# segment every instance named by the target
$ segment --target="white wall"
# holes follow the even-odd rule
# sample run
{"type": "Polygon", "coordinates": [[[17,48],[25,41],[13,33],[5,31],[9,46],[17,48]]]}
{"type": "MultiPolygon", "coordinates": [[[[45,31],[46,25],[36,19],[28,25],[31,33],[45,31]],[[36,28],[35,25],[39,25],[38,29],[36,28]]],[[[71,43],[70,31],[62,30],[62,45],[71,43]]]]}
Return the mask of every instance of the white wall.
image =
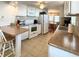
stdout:
{"type": "Polygon", "coordinates": [[[59,10],[60,10],[60,17],[64,17],[64,6],[65,5],[61,6],[59,10]]]}
{"type": "Polygon", "coordinates": [[[27,16],[27,6],[21,3],[18,3],[17,8],[18,9],[17,14],[19,16],[27,16]]]}
{"type": "MultiPolygon", "coordinates": [[[[18,7],[14,7],[9,4],[5,2],[1,2],[0,0],[0,26],[9,25],[10,23],[14,23],[16,20],[16,16],[18,15],[19,16],[23,15],[21,16],[27,16],[27,10],[26,12],[27,8],[27,5],[20,4],[16,6],[18,7]]],[[[30,19],[34,19],[34,18],[30,17],[30,19]]],[[[29,19],[29,17],[26,18],[29,19]]],[[[35,19],[36,19],[37,18],[35,18],[35,19]]]]}
{"type": "Polygon", "coordinates": [[[17,12],[17,8],[16,8],[12,6],[7,3],[3,2],[0,2],[0,26],[9,25],[10,23],[14,23],[15,19],[15,16],[17,12]]]}
{"type": "Polygon", "coordinates": [[[64,4],[61,8],[60,6],[60,25],[63,25],[64,19],[63,20],[64,14],[64,4]]]}
{"type": "Polygon", "coordinates": [[[2,16],[4,17],[0,19],[0,26],[10,25],[10,23],[14,23],[15,21],[15,16],[2,16]]]}
{"type": "Polygon", "coordinates": [[[0,16],[15,16],[17,12],[17,8],[16,8],[12,6],[7,3],[3,2],[0,2],[0,16]]]}

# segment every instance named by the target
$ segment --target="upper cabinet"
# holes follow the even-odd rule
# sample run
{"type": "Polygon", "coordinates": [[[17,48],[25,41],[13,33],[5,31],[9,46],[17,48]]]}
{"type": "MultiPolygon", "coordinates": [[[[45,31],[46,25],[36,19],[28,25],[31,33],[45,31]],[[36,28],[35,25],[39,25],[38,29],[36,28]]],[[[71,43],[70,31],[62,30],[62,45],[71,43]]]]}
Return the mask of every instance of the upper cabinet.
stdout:
{"type": "Polygon", "coordinates": [[[18,4],[17,9],[17,15],[15,16],[30,16],[39,17],[39,14],[40,10],[39,12],[40,9],[33,7],[27,6],[23,4],[18,4]]]}
{"type": "Polygon", "coordinates": [[[17,16],[27,16],[27,6],[22,4],[18,4],[17,8],[18,8],[17,16]]]}
{"type": "Polygon", "coordinates": [[[28,7],[28,16],[35,16],[35,8],[31,7],[28,7]]]}
{"type": "Polygon", "coordinates": [[[39,14],[40,10],[38,9],[36,9],[35,16],[38,17],[39,17],[39,14]]]}
{"type": "Polygon", "coordinates": [[[64,16],[71,15],[75,15],[79,14],[79,8],[78,4],[79,6],[79,1],[65,1],[64,4],[64,16]]]}
{"type": "Polygon", "coordinates": [[[79,14],[79,1],[71,1],[71,14],[79,14]]]}
{"type": "Polygon", "coordinates": [[[39,9],[32,7],[28,7],[28,16],[32,16],[39,17],[39,9]]]}

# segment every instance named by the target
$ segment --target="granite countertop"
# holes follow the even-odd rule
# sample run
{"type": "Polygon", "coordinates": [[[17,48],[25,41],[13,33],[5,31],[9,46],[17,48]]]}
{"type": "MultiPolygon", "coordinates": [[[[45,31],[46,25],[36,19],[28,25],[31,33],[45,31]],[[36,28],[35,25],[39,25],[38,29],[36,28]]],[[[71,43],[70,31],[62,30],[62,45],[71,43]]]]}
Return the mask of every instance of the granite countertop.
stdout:
{"type": "Polygon", "coordinates": [[[72,53],[79,56],[79,37],[73,34],[71,34],[64,30],[61,30],[57,29],[49,41],[48,44],[58,48],[61,49],[63,49],[64,50],[72,53]]]}
{"type": "Polygon", "coordinates": [[[20,28],[22,27],[12,26],[4,26],[0,27],[0,28],[3,32],[12,36],[16,36],[17,35],[28,31],[28,29],[20,28]]]}

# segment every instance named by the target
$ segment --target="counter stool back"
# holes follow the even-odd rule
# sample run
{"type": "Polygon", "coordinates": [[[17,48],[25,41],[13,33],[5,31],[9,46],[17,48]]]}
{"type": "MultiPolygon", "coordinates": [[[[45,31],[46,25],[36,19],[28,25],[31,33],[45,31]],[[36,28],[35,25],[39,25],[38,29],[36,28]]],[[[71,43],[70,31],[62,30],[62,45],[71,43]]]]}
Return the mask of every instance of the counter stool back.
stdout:
{"type": "Polygon", "coordinates": [[[15,51],[13,41],[12,39],[8,41],[7,40],[4,35],[2,31],[0,29],[0,56],[3,57],[9,57],[7,56],[15,55],[15,52],[14,49],[15,51]],[[10,52],[10,53],[7,52],[11,51],[10,52]],[[8,53],[8,54],[7,55],[7,53],[8,53]]]}

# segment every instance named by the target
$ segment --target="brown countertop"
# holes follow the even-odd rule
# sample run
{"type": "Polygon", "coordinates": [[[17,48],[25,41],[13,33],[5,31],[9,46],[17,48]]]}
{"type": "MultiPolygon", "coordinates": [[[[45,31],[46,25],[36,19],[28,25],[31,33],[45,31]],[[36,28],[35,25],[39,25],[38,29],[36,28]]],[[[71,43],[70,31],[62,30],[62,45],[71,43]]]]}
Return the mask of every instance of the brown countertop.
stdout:
{"type": "Polygon", "coordinates": [[[25,32],[29,30],[22,28],[14,26],[4,26],[0,27],[0,28],[3,32],[12,36],[16,36],[17,35],[25,32]]]}
{"type": "Polygon", "coordinates": [[[52,37],[49,41],[48,44],[53,46],[64,50],[72,53],[79,56],[79,37],[72,34],[70,34],[66,31],[62,30],[56,30],[52,37]]]}

